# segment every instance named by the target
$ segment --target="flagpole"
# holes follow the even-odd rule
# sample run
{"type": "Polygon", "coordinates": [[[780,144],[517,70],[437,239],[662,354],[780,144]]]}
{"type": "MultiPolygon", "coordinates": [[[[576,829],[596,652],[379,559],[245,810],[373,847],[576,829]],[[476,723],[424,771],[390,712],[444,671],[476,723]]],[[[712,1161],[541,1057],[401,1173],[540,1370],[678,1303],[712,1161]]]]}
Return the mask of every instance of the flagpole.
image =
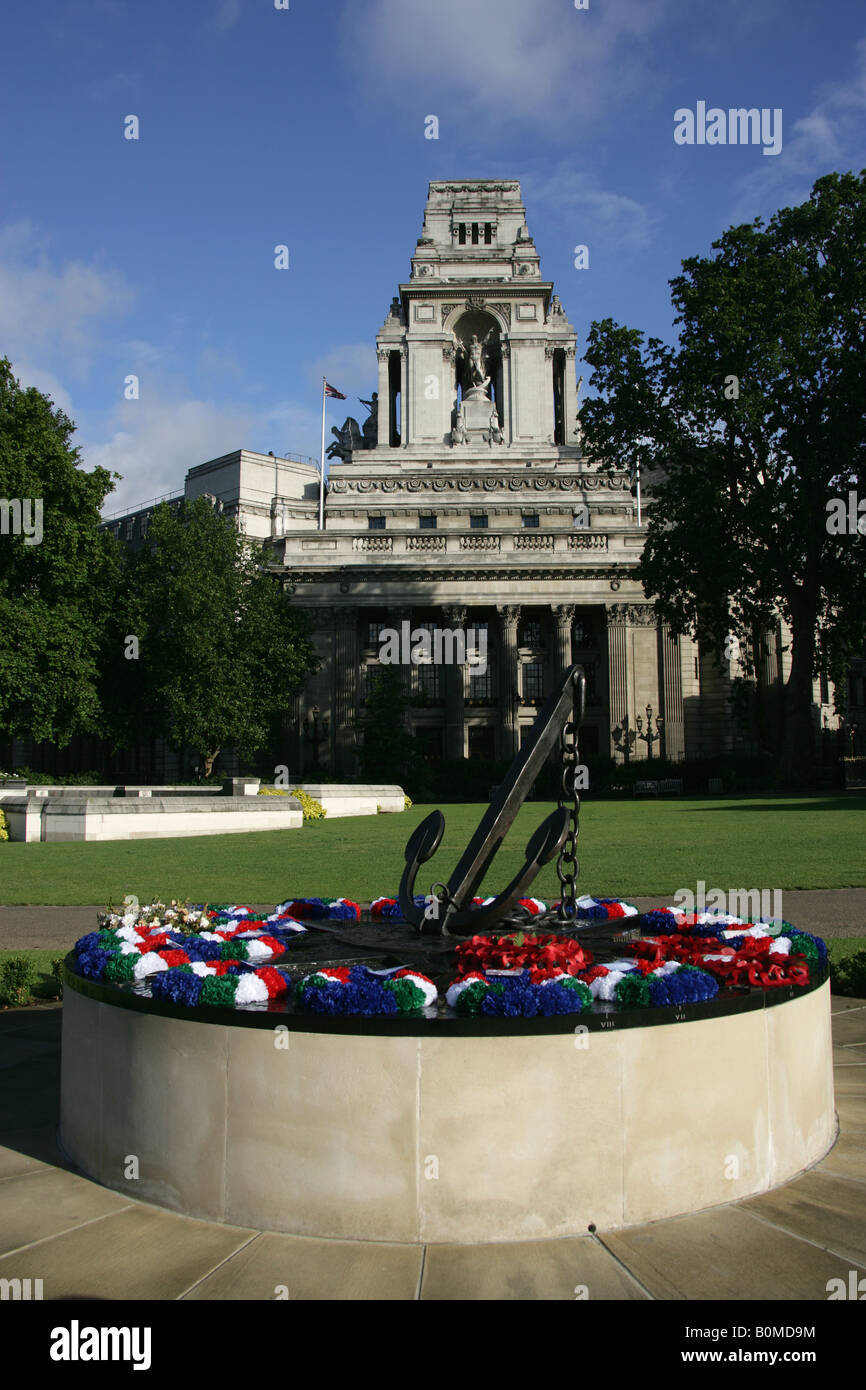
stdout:
{"type": "Polygon", "coordinates": [[[324,530],[324,477],[325,441],[326,377],[322,377],[322,408],[321,441],[319,492],[319,529],[324,530]]]}

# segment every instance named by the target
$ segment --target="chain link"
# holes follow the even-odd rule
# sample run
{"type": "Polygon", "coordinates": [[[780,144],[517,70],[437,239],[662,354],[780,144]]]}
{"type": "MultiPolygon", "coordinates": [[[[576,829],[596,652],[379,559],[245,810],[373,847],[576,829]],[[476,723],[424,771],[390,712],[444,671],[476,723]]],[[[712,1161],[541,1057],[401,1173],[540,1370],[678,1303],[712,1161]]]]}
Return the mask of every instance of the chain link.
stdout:
{"type": "Polygon", "coordinates": [[[576,694],[573,718],[564,725],[560,737],[560,787],[557,806],[567,805],[569,810],[569,827],[557,860],[556,871],[560,883],[561,897],[560,916],[575,922],[577,915],[576,894],[576,883],[579,872],[579,862],[576,852],[576,844],[579,833],[579,821],[580,801],[576,776],[578,764],[578,728],[583,709],[582,678],[576,694]]]}

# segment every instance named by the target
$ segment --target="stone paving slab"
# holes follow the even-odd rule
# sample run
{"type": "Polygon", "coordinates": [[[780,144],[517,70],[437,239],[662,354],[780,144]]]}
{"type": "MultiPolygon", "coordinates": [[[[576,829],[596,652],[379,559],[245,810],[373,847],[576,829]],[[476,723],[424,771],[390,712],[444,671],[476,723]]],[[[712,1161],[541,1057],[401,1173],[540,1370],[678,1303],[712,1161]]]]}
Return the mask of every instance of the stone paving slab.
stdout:
{"type": "Polygon", "coordinates": [[[43,1278],[45,1299],[80,1298],[139,1300],[176,1300],[252,1239],[256,1233],[244,1229],[193,1220],[138,1203],[128,1204],[122,1211],[0,1259],[0,1278],[43,1278]]]}
{"type": "Polygon", "coordinates": [[[655,1223],[631,1230],[600,1235],[600,1240],[658,1300],[723,1300],[727,1301],[826,1300],[826,1283],[833,1278],[847,1279],[851,1261],[811,1245],[797,1236],[768,1225],[736,1205],[655,1223]]]}
{"type": "MultiPolygon", "coordinates": [[[[866,1184],[866,1129],[859,1129],[851,1125],[846,1125],[832,1150],[821,1162],[817,1171],[830,1175],[854,1180],[866,1184]]],[[[866,1191],[861,1197],[862,1205],[866,1208],[866,1191]]]]}
{"type": "Polygon", "coordinates": [[[260,1234],[183,1296],[185,1301],[234,1300],[272,1300],[310,1301],[416,1300],[420,1281],[423,1251],[418,1245],[323,1240],[266,1232],[260,1234]]]}
{"type": "Polygon", "coordinates": [[[866,1267],[866,1190],[862,1184],[824,1171],[820,1165],[816,1169],[776,1190],[742,1202],[741,1206],[777,1227],[806,1240],[853,1263],[866,1267]]]}
{"type": "Polygon", "coordinates": [[[72,1172],[59,1169],[47,1168],[40,1170],[24,1172],[0,1182],[0,1254],[5,1254],[36,1241],[41,1241],[80,1225],[114,1213],[129,1205],[129,1199],[72,1172]]]}
{"type": "Polygon", "coordinates": [[[597,1239],[587,1236],[561,1240],[467,1246],[451,1245],[429,1245],[426,1250],[421,1296],[423,1301],[572,1301],[646,1301],[650,1296],[597,1239]]]}

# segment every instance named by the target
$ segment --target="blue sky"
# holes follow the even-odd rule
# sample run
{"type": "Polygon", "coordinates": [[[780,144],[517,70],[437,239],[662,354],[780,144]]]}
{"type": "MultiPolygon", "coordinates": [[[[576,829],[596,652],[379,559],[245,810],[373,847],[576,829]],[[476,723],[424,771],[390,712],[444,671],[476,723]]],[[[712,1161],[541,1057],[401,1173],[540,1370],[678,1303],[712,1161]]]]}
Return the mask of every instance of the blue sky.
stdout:
{"type": "MultiPolygon", "coordinates": [[[[564,0],[295,0],[283,11],[270,0],[65,0],[61,6],[6,0],[0,61],[0,345],[23,382],[47,391],[76,420],[84,467],[101,464],[123,474],[107,512],[180,489],[187,468],[238,447],[318,455],[321,373],[352,398],[376,386],[374,340],[399,282],[407,278],[430,178],[518,177],[541,261],[583,343],[591,321],[605,316],[672,340],[669,282],[685,256],[705,253],[726,227],[804,200],[819,175],[866,166],[866,11],[858,0],[714,0],[590,0],[586,11],[564,0]],[[783,151],[767,157],[759,146],[678,146],[673,139],[674,111],[708,105],[783,109],[783,151]],[[140,376],[140,400],[124,401],[124,377],[140,376]],[[290,270],[274,269],[275,245],[289,245],[290,270]],[[124,118],[139,116],[140,140],[124,140],[124,118]],[[589,246],[589,270],[574,269],[574,246],[589,246]],[[439,116],[439,140],[424,139],[425,116],[439,116]]],[[[364,410],[352,399],[329,407],[328,426],[364,410]]]]}

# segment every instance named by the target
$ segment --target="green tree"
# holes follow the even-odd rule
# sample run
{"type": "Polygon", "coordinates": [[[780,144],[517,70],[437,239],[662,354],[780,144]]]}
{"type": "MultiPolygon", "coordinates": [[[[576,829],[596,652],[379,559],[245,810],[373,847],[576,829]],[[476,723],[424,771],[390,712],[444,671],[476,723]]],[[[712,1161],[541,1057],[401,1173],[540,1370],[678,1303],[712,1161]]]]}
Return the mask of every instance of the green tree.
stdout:
{"type": "Polygon", "coordinates": [[[81,469],[78,449],[70,444],[75,424],[46,396],[32,387],[24,389],[14,377],[9,360],[0,358],[0,498],[2,502],[0,545],[0,731],[7,739],[29,737],[65,745],[76,732],[99,732],[101,713],[98,691],[100,650],[103,630],[114,600],[119,558],[112,538],[100,530],[100,507],[114,486],[111,473],[99,467],[88,473],[81,469]]]}
{"type": "Polygon", "coordinates": [[[653,504],[638,577],[671,627],[721,651],[730,635],[737,637],[748,665],[751,642],[780,612],[792,629],[791,669],[784,690],[783,762],[790,771],[812,761],[814,745],[811,712],[813,674],[825,668],[838,682],[848,654],[862,644],[866,621],[866,536],[828,533],[828,504],[855,491],[863,498],[866,403],[866,175],[832,173],[817,181],[806,204],[778,211],[770,221],[732,227],[713,243],[714,257],[685,259],[682,274],[670,282],[681,335],[676,348],[608,320],[592,324],[585,357],[594,369],[590,384],[602,393],[582,408],[586,452],[598,464],[639,469],[652,486],[653,504]]]}
{"type": "Polygon", "coordinates": [[[177,751],[189,746],[200,755],[204,776],[210,776],[219,751],[229,743],[248,759],[269,746],[276,720],[289,708],[291,697],[317,662],[306,618],[292,607],[277,577],[263,568],[262,549],[243,536],[230,519],[219,516],[203,498],[174,510],[164,503],[154,511],[142,549],[127,562],[106,679],[112,690],[113,732],[116,745],[159,734],[177,751]],[[138,640],[138,659],[127,659],[130,636],[138,640]]]}

